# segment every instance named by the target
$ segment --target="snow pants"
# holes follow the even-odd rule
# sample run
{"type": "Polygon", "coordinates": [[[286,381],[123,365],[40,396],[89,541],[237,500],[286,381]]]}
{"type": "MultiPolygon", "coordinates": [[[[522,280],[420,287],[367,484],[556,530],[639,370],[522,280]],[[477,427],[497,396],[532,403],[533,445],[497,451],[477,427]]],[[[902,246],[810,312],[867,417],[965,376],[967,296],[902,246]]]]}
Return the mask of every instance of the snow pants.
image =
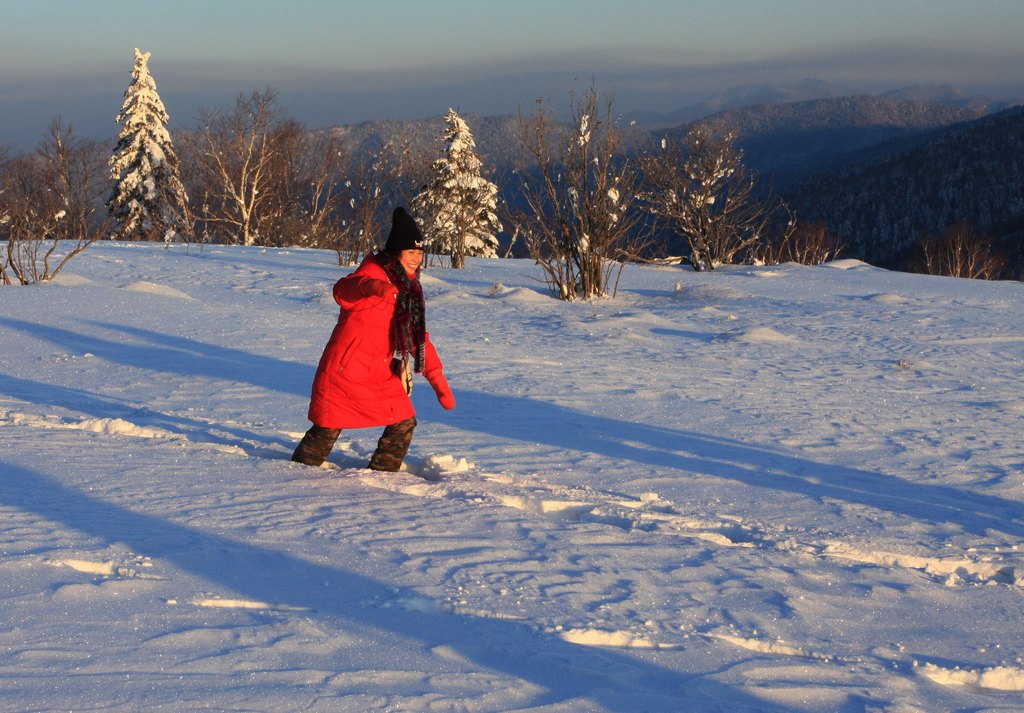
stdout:
{"type": "MultiPolygon", "coordinates": [[[[399,471],[410,446],[417,420],[413,417],[386,427],[378,442],[377,447],[367,467],[373,470],[395,472],[399,471]]],[[[296,462],[318,467],[326,460],[339,436],[342,429],[330,429],[314,425],[305,434],[295,450],[291,459],[296,462]]]]}

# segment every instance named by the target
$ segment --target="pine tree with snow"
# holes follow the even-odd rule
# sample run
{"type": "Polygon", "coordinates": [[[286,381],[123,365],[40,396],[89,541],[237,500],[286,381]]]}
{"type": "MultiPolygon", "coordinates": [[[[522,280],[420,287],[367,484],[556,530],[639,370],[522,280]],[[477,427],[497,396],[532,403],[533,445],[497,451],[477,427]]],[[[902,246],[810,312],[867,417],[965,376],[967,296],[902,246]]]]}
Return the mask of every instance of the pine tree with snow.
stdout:
{"type": "Polygon", "coordinates": [[[188,233],[188,198],[179,175],[179,163],[166,127],[169,117],[156,90],[156,85],[149,72],[148,61],[151,55],[136,48],[132,81],[125,92],[122,107],[115,121],[122,126],[118,143],[109,161],[111,178],[116,183],[106,205],[117,226],[116,237],[147,240],[162,239],[169,243],[177,236],[188,233]]]}
{"type": "Polygon", "coordinates": [[[427,238],[438,250],[450,255],[453,268],[464,267],[466,256],[497,257],[498,241],[496,235],[502,228],[496,212],[498,190],[496,185],[482,176],[482,163],[475,151],[475,142],[467,123],[451,108],[446,116],[446,127],[441,137],[446,146],[444,156],[433,163],[434,178],[431,184],[414,199],[412,207],[420,218],[427,238]]]}

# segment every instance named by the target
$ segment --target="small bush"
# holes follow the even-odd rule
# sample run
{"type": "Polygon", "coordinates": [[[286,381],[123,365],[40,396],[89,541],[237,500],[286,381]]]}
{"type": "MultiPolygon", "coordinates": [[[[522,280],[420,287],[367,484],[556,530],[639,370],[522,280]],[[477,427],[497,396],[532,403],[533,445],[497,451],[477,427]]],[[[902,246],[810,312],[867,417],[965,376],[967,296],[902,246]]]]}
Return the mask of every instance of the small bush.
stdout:
{"type": "Polygon", "coordinates": [[[829,235],[824,223],[807,223],[791,222],[779,237],[763,241],[754,252],[755,261],[764,264],[779,264],[790,262],[808,265],[816,265],[836,259],[844,248],[838,238],[829,235]]]}

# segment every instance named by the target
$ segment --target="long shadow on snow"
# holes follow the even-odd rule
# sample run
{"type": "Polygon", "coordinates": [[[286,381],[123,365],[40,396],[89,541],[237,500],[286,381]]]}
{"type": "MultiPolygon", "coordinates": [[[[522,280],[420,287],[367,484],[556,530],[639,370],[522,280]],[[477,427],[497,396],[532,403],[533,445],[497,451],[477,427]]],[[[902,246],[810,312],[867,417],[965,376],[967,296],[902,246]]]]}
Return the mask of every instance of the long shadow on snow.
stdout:
{"type": "MultiPolygon", "coordinates": [[[[0,325],[20,330],[51,342],[59,347],[87,352],[112,363],[185,376],[200,376],[244,383],[279,392],[308,396],[315,369],[309,365],[287,361],[181,337],[123,325],[94,322],[94,326],[137,338],[145,343],[129,343],[88,334],[82,334],[61,328],[0,317],[0,325]]],[[[324,334],[325,343],[329,332],[324,334]]]]}
{"type": "Polygon", "coordinates": [[[428,648],[447,646],[482,667],[528,681],[546,690],[532,704],[540,707],[574,699],[588,699],[610,711],[622,712],[684,710],[718,710],[727,701],[730,710],[742,709],[780,712],[784,710],[737,690],[705,679],[706,671],[687,673],[670,670],[637,656],[579,646],[508,620],[365,606],[364,602],[394,593],[389,585],[337,567],[313,563],[279,551],[256,546],[180,524],[92,497],[25,468],[0,461],[0,502],[111,543],[125,543],[141,552],[157,552],[173,565],[246,598],[315,610],[310,616],[334,617],[360,629],[360,637],[373,641],[374,630],[392,632],[428,648]],[[695,681],[705,699],[684,696],[688,681],[695,681]]]}
{"type": "Polygon", "coordinates": [[[815,462],[768,448],[720,437],[629,422],[581,412],[545,402],[514,396],[455,390],[460,406],[444,419],[463,429],[531,443],[542,443],[564,449],[597,453],[606,457],[730,479],[766,489],[793,492],[816,499],[829,498],[900,514],[926,522],[954,524],[973,534],[984,535],[989,528],[1017,537],[1024,537],[1024,522],[1020,518],[1020,503],[949,486],[912,483],[894,476],[844,466],[815,462]]]}
{"type": "Polygon", "coordinates": [[[34,404],[71,410],[99,419],[124,419],[138,426],[158,428],[187,437],[192,443],[208,443],[239,447],[249,455],[265,457],[279,457],[290,452],[295,444],[293,440],[257,432],[238,425],[191,418],[176,414],[172,415],[143,406],[83,390],[15,377],[0,373],[0,394],[34,404]],[[274,450],[274,444],[285,450],[274,450]]]}

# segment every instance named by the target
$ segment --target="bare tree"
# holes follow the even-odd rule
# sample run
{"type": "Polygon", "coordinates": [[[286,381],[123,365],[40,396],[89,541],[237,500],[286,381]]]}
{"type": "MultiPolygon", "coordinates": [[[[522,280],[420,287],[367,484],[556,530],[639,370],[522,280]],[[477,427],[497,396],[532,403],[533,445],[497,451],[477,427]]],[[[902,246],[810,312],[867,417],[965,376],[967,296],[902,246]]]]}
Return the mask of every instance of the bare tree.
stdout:
{"type": "Polygon", "coordinates": [[[825,224],[821,222],[810,223],[799,220],[784,206],[787,217],[785,224],[766,231],[759,245],[752,249],[755,261],[765,264],[779,264],[791,262],[807,265],[816,265],[836,259],[844,248],[838,237],[830,235],[825,224]]]}
{"type": "Polygon", "coordinates": [[[275,91],[268,89],[262,92],[254,91],[248,96],[242,94],[237,97],[234,110],[227,114],[205,110],[200,113],[200,128],[193,147],[195,161],[205,188],[201,192],[204,198],[201,219],[227,242],[239,242],[244,245],[252,245],[262,240],[261,227],[274,200],[274,192],[270,189],[276,179],[274,168],[282,142],[282,132],[276,131],[281,120],[275,91]]]}
{"type": "Polygon", "coordinates": [[[0,188],[4,206],[0,211],[6,218],[0,226],[7,236],[7,251],[0,277],[6,285],[13,284],[12,277],[22,284],[49,280],[56,276],[72,258],[79,254],[102,235],[110,223],[98,218],[102,194],[109,188],[104,178],[105,150],[96,142],[76,139],[71,126],[65,127],[58,118],[51,124],[48,134],[33,154],[10,161],[4,167],[0,188]]]}
{"type": "Polygon", "coordinates": [[[977,233],[967,223],[961,222],[950,226],[941,234],[926,233],[919,238],[920,253],[916,266],[918,271],[928,274],[977,279],[1000,279],[1005,273],[1008,262],[1005,254],[995,249],[990,239],[977,233]]]}
{"type": "Polygon", "coordinates": [[[344,156],[339,142],[330,131],[313,132],[297,121],[287,119],[274,129],[274,142],[277,147],[269,173],[272,179],[264,190],[270,197],[264,208],[260,231],[266,244],[291,245],[320,248],[335,248],[341,232],[341,224],[338,210],[342,197],[340,189],[343,177],[344,156]]]}
{"type": "Polygon", "coordinates": [[[307,141],[302,173],[304,177],[301,205],[304,211],[302,223],[308,238],[304,243],[311,247],[324,248],[335,248],[341,239],[342,226],[338,215],[343,197],[341,190],[343,178],[342,172],[345,161],[345,154],[339,141],[330,130],[312,136],[306,133],[307,141]]]}
{"type": "Polygon", "coordinates": [[[355,159],[349,169],[345,185],[348,196],[348,218],[343,224],[337,250],[340,265],[354,264],[380,242],[380,233],[388,191],[387,187],[391,176],[387,154],[383,152],[361,155],[355,159]]]}
{"type": "Polygon", "coordinates": [[[606,294],[612,272],[636,251],[638,213],[633,210],[636,196],[634,181],[635,172],[628,160],[618,154],[621,139],[620,120],[613,113],[613,95],[602,102],[594,87],[581,94],[570,92],[571,125],[559,125],[540,101],[533,117],[519,116],[521,137],[530,156],[536,163],[536,169],[521,171],[521,194],[527,208],[511,219],[522,236],[532,258],[541,266],[552,289],[563,300],[586,299],[606,294]]]}
{"type": "Polygon", "coordinates": [[[388,225],[391,210],[398,204],[409,205],[416,186],[422,185],[428,161],[412,150],[410,135],[399,135],[385,139],[377,148],[360,150],[351,160],[347,170],[344,185],[347,196],[347,218],[343,224],[337,250],[340,265],[353,264],[384,242],[383,228],[388,225]]]}
{"type": "Polygon", "coordinates": [[[651,213],[678,233],[689,244],[693,266],[698,270],[711,270],[719,265],[732,263],[758,243],[774,214],[774,205],[768,200],[757,200],[755,193],[755,178],[748,174],[742,162],[743,152],[734,146],[735,134],[714,135],[700,124],[689,130],[683,145],[663,138],[659,149],[643,156],[642,165],[647,188],[644,195],[651,213]]]}

